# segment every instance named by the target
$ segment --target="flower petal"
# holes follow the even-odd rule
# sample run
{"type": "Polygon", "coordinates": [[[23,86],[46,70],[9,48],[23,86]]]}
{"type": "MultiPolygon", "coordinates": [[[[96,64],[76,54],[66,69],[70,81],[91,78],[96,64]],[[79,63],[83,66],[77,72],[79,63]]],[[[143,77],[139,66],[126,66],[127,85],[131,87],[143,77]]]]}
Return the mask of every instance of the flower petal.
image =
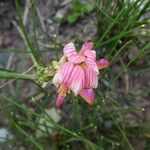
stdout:
{"type": "Polygon", "coordinates": [[[84,55],[87,59],[88,58],[92,60],[96,60],[96,52],[93,50],[86,50],[84,51],[84,55]]]}
{"type": "Polygon", "coordinates": [[[52,82],[56,87],[59,83],[60,75],[60,72],[57,72],[53,78],[52,81],[52,82]]]}
{"type": "Polygon", "coordinates": [[[97,72],[96,72],[92,69],[88,67],[89,68],[85,68],[84,72],[83,87],[84,88],[97,88],[98,84],[98,80],[97,76],[98,76],[97,72]]]}
{"type": "Polygon", "coordinates": [[[68,80],[70,77],[72,71],[74,67],[73,63],[69,62],[66,63],[61,67],[60,72],[60,76],[59,80],[60,84],[65,84],[68,80]]]}
{"type": "Polygon", "coordinates": [[[77,54],[76,49],[73,43],[70,43],[66,44],[63,50],[64,54],[66,57],[70,57],[72,55],[77,54]]]}
{"type": "Polygon", "coordinates": [[[67,93],[68,87],[67,88],[66,84],[61,84],[58,90],[59,95],[63,97],[65,97],[67,93]]]}
{"type": "Polygon", "coordinates": [[[78,54],[74,54],[76,55],[71,55],[68,59],[68,61],[74,63],[75,64],[79,64],[85,61],[85,57],[82,56],[78,54]]]}
{"type": "Polygon", "coordinates": [[[58,94],[56,101],[56,105],[57,107],[61,106],[64,101],[64,97],[63,97],[58,94]]]}
{"type": "Polygon", "coordinates": [[[67,57],[64,55],[63,55],[60,60],[59,63],[61,65],[65,64],[67,61],[67,57]]]}
{"type": "Polygon", "coordinates": [[[82,83],[84,76],[84,72],[82,68],[78,65],[76,66],[75,66],[73,70],[67,83],[68,86],[75,94],[76,95],[81,91],[83,87],[82,88],[82,83]]]}
{"type": "Polygon", "coordinates": [[[101,69],[108,67],[109,63],[108,60],[104,59],[100,59],[97,63],[98,68],[101,69]]]}
{"type": "Polygon", "coordinates": [[[88,42],[84,44],[81,49],[83,51],[87,50],[91,50],[93,48],[94,44],[93,42],[88,42]]]}
{"type": "Polygon", "coordinates": [[[84,89],[80,92],[80,96],[91,105],[94,103],[94,93],[93,89],[84,89]]]}
{"type": "Polygon", "coordinates": [[[99,73],[96,61],[96,52],[93,50],[87,50],[85,51],[84,52],[84,56],[86,57],[86,61],[85,61],[87,66],[90,68],[91,68],[97,72],[98,73],[99,73]]]}

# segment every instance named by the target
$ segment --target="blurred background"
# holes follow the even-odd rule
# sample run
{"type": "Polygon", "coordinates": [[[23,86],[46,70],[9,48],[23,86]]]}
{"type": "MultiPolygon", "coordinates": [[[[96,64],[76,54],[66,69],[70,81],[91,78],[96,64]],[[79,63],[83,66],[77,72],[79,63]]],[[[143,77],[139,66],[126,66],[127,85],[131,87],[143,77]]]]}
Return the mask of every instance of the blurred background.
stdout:
{"type": "Polygon", "coordinates": [[[149,68],[150,60],[150,0],[144,0],[81,0],[0,0],[0,83],[0,149],[5,150],[74,150],[78,149],[83,150],[149,150],[150,146],[150,76],[149,68]],[[62,50],[64,45],[71,41],[76,44],[77,49],[80,49],[81,45],[89,40],[94,42],[97,53],[97,59],[106,58],[110,61],[110,66],[105,70],[100,72],[99,85],[95,92],[95,104],[91,107],[79,97],[75,100],[72,94],[67,97],[63,105],[59,108],[55,108],[56,89],[51,83],[51,78],[44,76],[44,70],[50,66],[52,60],[59,60],[64,52],[62,50]],[[18,77],[18,73],[23,73],[36,76],[34,80],[28,78],[18,77]],[[47,82],[47,86],[43,88],[40,81],[47,82]],[[38,60],[38,68],[35,64],[35,60],[38,60]],[[38,69],[43,71],[38,76],[38,69]]]}

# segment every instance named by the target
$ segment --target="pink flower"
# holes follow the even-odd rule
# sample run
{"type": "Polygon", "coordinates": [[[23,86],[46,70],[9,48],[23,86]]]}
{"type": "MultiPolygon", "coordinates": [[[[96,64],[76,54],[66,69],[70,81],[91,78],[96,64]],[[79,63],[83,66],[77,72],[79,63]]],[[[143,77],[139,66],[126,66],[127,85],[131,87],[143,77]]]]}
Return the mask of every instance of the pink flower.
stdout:
{"type": "Polygon", "coordinates": [[[93,42],[86,42],[88,43],[84,44],[79,52],[77,52],[75,47],[73,43],[69,43],[63,48],[64,55],[60,61],[60,67],[58,71],[55,75],[53,79],[53,83],[59,87],[58,92],[58,94],[56,102],[56,106],[60,106],[63,102],[66,95],[69,90],[73,91],[75,95],[79,95],[91,105],[94,103],[94,93],[93,88],[97,88],[98,84],[98,80],[99,70],[97,69],[102,69],[108,67],[109,63],[106,59],[102,59],[97,62],[96,59],[96,53],[93,49],[92,51],[93,46],[93,42]]]}

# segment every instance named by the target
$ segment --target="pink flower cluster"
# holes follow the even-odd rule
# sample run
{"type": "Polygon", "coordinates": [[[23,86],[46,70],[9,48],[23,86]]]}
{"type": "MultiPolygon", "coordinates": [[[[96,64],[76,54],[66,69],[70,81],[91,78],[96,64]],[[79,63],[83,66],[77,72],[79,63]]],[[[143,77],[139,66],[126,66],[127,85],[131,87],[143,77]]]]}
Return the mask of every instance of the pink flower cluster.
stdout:
{"type": "Polygon", "coordinates": [[[97,88],[98,84],[98,80],[99,70],[97,69],[102,69],[107,67],[110,63],[105,59],[101,59],[98,61],[96,61],[96,51],[92,50],[94,43],[92,42],[88,42],[84,44],[79,52],[77,52],[75,47],[73,43],[69,43],[63,48],[64,55],[60,62],[60,67],[55,75],[53,79],[53,83],[59,87],[58,92],[58,94],[56,102],[56,106],[60,106],[63,103],[64,99],[68,92],[68,90],[72,90],[75,95],[79,95],[91,105],[94,103],[94,93],[93,88],[97,88]]]}

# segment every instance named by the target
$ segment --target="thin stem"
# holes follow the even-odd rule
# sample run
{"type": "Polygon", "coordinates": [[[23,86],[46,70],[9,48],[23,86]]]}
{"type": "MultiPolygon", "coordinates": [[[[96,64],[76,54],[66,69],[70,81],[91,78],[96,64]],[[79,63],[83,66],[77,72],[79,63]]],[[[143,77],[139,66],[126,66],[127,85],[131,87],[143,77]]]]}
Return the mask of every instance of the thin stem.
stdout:
{"type": "Polygon", "coordinates": [[[72,104],[73,110],[73,126],[75,131],[79,131],[80,125],[79,120],[80,122],[80,118],[79,107],[77,97],[74,96],[72,103],[73,105],[72,104]]]}

